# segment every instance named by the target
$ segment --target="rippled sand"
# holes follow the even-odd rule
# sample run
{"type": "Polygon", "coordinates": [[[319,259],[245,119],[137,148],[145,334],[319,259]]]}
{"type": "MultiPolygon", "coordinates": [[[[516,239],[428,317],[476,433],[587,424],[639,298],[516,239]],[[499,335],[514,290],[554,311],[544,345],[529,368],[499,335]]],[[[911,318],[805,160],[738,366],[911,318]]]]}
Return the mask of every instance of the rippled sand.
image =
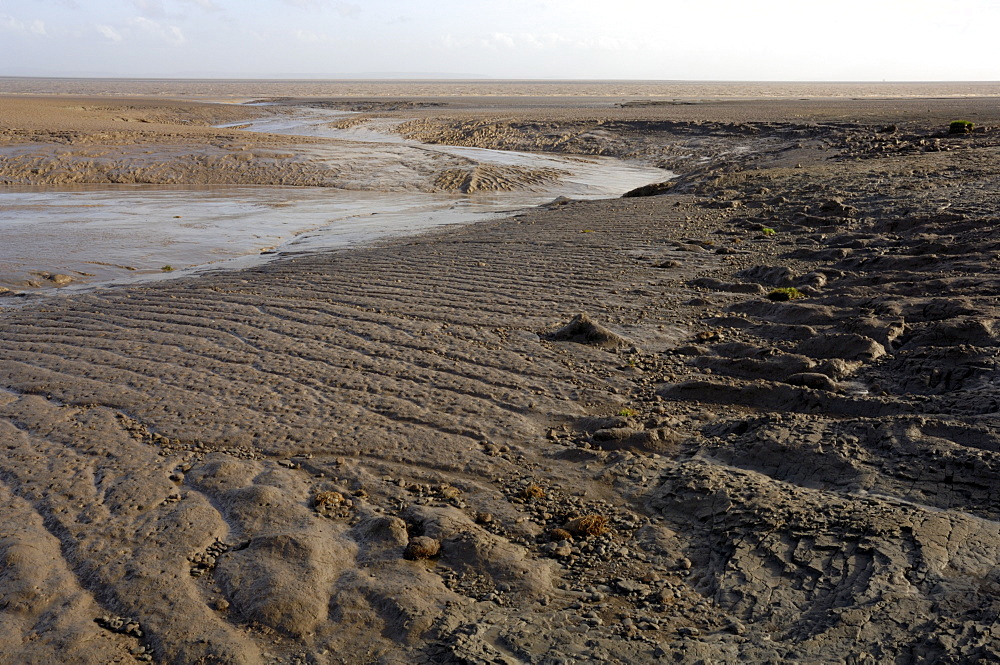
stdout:
{"type": "MultiPolygon", "coordinates": [[[[718,103],[596,112],[593,107],[510,111],[504,108],[457,114],[431,108],[413,130],[468,146],[529,145],[580,153],[642,154],[679,172],[659,196],[554,203],[500,220],[445,229],[353,250],[309,253],[242,270],[49,298],[0,312],[0,657],[13,662],[272,664],[798,662],[837,664],[999,662],[1000,388],[996,212],[1000,201],[1000,114],[991,100],[718,103]],[[948,119],[973,118],[979,131],[948,136],[948,119]]],[[[232,136],[214,129],[173,129],[175,141],[232,136]]]]}

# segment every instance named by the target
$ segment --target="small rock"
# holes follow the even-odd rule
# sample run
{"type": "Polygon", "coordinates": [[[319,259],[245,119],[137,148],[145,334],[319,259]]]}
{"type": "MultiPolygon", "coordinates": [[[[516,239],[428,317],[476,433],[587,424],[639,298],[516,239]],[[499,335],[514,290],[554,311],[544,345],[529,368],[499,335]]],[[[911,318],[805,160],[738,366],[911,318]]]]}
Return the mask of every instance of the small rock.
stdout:
{"type": "Polygon", "coordinates": [[[442,485],[439,489],[438,493],[443,499],[450,500],[459,498],[461,495],[461,491],[453,486],[447,485],[442,485]]]}
{"type": "Polygon", "coordinates": [[[432,558],[438,555],[441,548],[441,544],[438,540],[425,536],[418,536],[410,540],[405,549],[403,556],[409,560],[419,560],[432,558]]]}
{"type": "Polygon", "coordinates": [[[791,375],[786,378],[785,383],[797,386],[803,386],[812,389],[833,392],[837,391],[837,386],[834,381],[824,374],[818,373],[807,372],[805,373],[798,373],[791,375]]]}
{"type": "Polygon", "coordinates": [[[313,502],[315,507],[336,506],[344,503],[345,499],[339,492],[331,491],[324,491],[315,495],[313,502]]]}
{"type": "Polygon", "coordinates": [[[71,276],[64,274],[52,274],[47,277],[47,279],[58,286],[66,285],[72,282],[74,280],[71,276]]]}
{"type": "Polygon", "coordinates": [[[649,585],[644,584],[635,580],[622,579],[615,582],[615,586],[623,593],[630,595],[644,595],[649,593],[650,589],[649,585]]]}

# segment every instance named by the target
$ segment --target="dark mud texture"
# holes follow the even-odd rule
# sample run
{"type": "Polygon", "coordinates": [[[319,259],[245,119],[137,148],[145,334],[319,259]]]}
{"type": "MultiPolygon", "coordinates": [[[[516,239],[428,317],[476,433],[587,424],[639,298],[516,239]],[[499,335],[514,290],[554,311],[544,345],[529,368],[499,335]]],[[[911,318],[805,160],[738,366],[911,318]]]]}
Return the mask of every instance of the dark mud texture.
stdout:
{"type": "Polygon", "coordinates": [[[709,161],[661,196],[564,204],[366,249],[295,257],[246,271],[34,301],[0,314],[0,663],[319,663],[988,663],[1000,661],[1000,435],[997,422],[1000,331],[997,217],[1000,139],[988,122],[978,134],[938,138],[938,125],[881,119],[815,131],[786,165],[777,151],[709,161]],[[770,291],[790,286],[804,297],[773,302],[770,291]]]}

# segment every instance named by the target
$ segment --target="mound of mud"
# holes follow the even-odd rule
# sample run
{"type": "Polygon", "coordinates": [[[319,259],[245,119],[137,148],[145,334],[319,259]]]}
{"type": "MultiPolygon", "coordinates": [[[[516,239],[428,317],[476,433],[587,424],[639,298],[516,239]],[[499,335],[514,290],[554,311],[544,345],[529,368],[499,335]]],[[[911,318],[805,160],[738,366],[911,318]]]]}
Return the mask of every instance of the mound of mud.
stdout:
{"type": "Polygon", "coordinates": [[[543,189],[557,181],[566,173],[555,169],[514,168],[483,164],[467,168],[455,168],[442,170],[434,180],[434,186],[438,191],[466,193],[512,191],[531,191],[539,188],[543,189]]]}
{"type": "Polygon", "coordinates": [[[585,312],[576,315],[565,325],[546,335],[546,339],[553,341],[565,341],[594,346],[606,349],[613,349],[623,347],[631,344],[630,340],[593,321],[585,312]]]}

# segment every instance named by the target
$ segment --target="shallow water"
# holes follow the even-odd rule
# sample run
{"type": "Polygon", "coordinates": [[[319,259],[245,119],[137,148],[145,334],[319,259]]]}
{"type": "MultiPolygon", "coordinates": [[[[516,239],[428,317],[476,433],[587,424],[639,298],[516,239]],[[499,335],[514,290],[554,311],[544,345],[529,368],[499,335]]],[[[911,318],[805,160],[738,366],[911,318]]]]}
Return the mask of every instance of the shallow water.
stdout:
{"type": "Polygon", "coordinates": [[[238,257],[276,251],[283,253],[335,248],[413,232],[445,224],[471,222],[502,209],[501,201],[474,202],[465,197],[446,197],[424,194],[356,192],[326,188],[240,187],[188,188],[141,186],[108,186],[64,192],[38,188],[7,191],[0,195],[0,225],[4,241],[0,247],[0,285],[13,289],[34,289],[56,286],[45,274],[70,276],[76,282],[106,282],[161,275],[178,270],[212,266],[238,257]]]}
{"type": "MultiPolygon", "coordinates": [[[[471,163],[515,168],[541,170],[546,169],[560,172],[559,182],[546,188],[546,193],[579,198],[604,198],[618,196],[631,189],[653,182],[661,182],[670,176],[669,172],[653,167],[602,156],[574,156],[493,150],[473,147],[427,144],[405,138],[391,132],[391,127],[407,121],[381,119],[369,124],[345,128],[335,126],[356,113],[309,107],[296,107],[293,113],[283,116],[256,120],[238,125],[249,131],[312,137],[329,140],[368,143],[373,155],[384,145],[391,146],[393,154],[407,161],[406,153],[399,154],[401,146],[413,152],[412,160],[417,161],[426,153],[458,157],[471,163]]],[[[331,158],[336,152],[336,142],[331,147],[331,158]]]]}
{"type": "Polygon", "coordinates": [[[53,287],[71,278],[64,291],[139,279],[165,278],[206,269],[249,265],[278,254],[343,247],[448,224],[472,222],[503,212],[544,203],[557,197],[594,198],[613,197],[635,187],[669,178],[669,172],[607,158],[577,158],[444,146],[429,146],[365,128],[335,129],[329,124],[348,114],[303,108],[293,114],[253,123],[250,130],[318,137],[318,146],[310,147],[314,158],[342,159],[345,142],[366,144],[365,154],[386,160],[380,146],[392,147],[391,158],[416,163],[430,152],[458,157],[472,164],[501,165],[508,168],[559,170],[557,181],[519,191],[469,194],[431,194],[381,190],[376,178],[365,192],[325,187],[96,185],[92,186],[8,188],[0,192],[0,287],[27,292],[53,287]]]}

